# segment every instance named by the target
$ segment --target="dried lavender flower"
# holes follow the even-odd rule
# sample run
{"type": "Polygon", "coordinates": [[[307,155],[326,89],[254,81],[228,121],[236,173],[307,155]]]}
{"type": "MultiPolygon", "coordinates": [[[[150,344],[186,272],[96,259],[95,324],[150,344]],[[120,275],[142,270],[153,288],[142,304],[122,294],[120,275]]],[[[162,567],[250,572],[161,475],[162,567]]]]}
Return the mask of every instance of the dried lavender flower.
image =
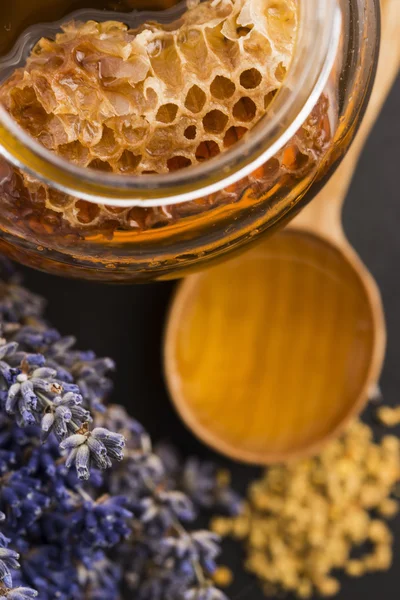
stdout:
{"type": "Polygon", "coordinates": [[[96,428],[92,431],[85,431],[81,433],[76,433],[65,438],[60,444],[60,448],[68,453],[66,464],[68,468],[75,463],[78,476],[81,479],[88,479],[90,474],[90,468],[92,464],[101,469],[106,469],[111,467],[111,458],[122,460],[123,456],[123,450],[125,443],[124,437],[120,434],[113,433],[105,428],[96,428]]]}
{"type": "Polygon", "coordinates": [[[47,325],[42,316],[43,302],[19,286],[13,278],[0,284],[0,400],[0,529],[5,533],[0,533],[0,600],[28,600],[37,596],[42,600],[121,600],[120,589],[123,579],[134,591],[136,600],[183,600],[192,594],[220,600],[207,578],[215,568],[215,558],[218,553],[217,538],[208,532],[186,532],[180,521],[192,521],[196,513],[194,504],[183,491],[175,491],[160,457],[153,453],[150,438],[142,426],[128,416],[122,407],[105,407],[103,403],[112,386],[107,374],[115,365],[110,359],[97,358],[93,352],[76,350],[73,336],[64,337],[47,325]],[[18,560],[18,554],[22,556],[20,570],[18,560]],[[118,461],[110,470],[112,460],[118,461]]]}
{"type": "Polygon", "coordinates": [[[36,591],[30,588],[22,587],[11,589],[13,585],[11,571],[20,568],[18,553],[8,548],[10,540],[0,533],[0,600],[4,599],[13,600],[23,600],[36,597],[38,595],[36,591]]]}
{"type": "MultiPolygon", "coordinates": [[[[82,404],[84,397],[71,372],[68,378],[62,373],[67,381],[57,379],[58,369],[49,367],[44,355],[25,352],[20,350],[18,342],[2,340],[0,344],[0,398],[7,413],[14,416],[18,424],[23,427],[40,423],[46,437],[52,430],[61,443],[61,450],[71,450],[67,462],[69,466],[75,464],[80,477],[87,479],[90,473],[90,465],[94,464],[100,468],[110,468],[112,459],[121,460],[124,443],[122,434],[113,436],[100,431],[96,433],[85,430],[84,434],[85,438],[77,438],[77,432],[92,420],[90,412],[82,404]],[[78,449],[81,444],[86,445],[78,449]]],[[[104,370],[109,362],[96,360],[93,353],[84,355],[85,359],[89,358],[97,366],[101,363],[100,379],[104,379],[104,370]]],[[[85,374],[88,370],[86,363],[82,363],[79,372],[81,379],[85,382],[85,374]]],[[[76,366],[76,355],[80,353],[73,352],[72,364],[76,366]]],[[[89,369],[91,379],[95,371],[94,367],[89,369]]],[[[51,341],[57,337],[52,329],[51,341]]],[[[33,329],[29,329],[29,336],[33,335],[33,329]]],[[[85,389],[87,394],[90,386],[86,385],[85,389]]],[[[43,335],[39,343],[43,346],[43,335]]],[[[17,337],[21,338],[21,330],[17,337]]],[[[31,345],[33,340],[29,337],[31,345]]]]}
{"type": "Polygon", "coordinates": [[[0,538],[0,580],[8,587],[12,587],[12,579],[10,569],[15,569],[19,568],[18,558],[19,558],[18,553],[6,547],[4,535],[2,541],[0,538]]]}
{"type": "Polygon", "coordinates": [[[210,461],[202,461],[196,457],[190,457],[184,462],[174,447],[167,443],[159,443],[155,450],[164,465],[169,487],[180,489],[190,497],[197,508],[224,512],[232,516],[240,513],[243,505],[242,498],[230,487],[229,477],[225,477],[226,473],[219,471],[214,463],[210,461]]]}

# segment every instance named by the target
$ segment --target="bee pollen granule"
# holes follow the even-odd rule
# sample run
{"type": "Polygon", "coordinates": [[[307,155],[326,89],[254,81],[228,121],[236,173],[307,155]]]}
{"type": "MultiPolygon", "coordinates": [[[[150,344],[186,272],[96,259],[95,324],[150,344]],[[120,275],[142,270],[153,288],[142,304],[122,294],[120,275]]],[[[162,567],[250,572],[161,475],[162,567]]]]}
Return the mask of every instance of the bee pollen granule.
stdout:
{"type": "Polygon", "coordinates": [[[322,596],[334,596],[340,591],[340,584],[337,578],[332,576],[332,570],[341,570],[351,577],[359,577],[368,572],[388,570],[391,566],[393,537],[387,524],[375,514],[391,518],[398,512],[398,503],[390,497],[400,478],[400,441],[394,436],[385,436],[379,444],[374,442],[371,428],[357,420],[341,438],[330,442],[319,456],[269,468],[262,478],[251,485],[244,512],[236,518],[215,518],[212,523],[212,530],[223,536],[229,535],[244,542],[247,552],[246,569],[253,574],[263,583],[265,593],[275,593],[278,589],[294,593],[301,598],[310,598],[315,592],[322,596]]]}

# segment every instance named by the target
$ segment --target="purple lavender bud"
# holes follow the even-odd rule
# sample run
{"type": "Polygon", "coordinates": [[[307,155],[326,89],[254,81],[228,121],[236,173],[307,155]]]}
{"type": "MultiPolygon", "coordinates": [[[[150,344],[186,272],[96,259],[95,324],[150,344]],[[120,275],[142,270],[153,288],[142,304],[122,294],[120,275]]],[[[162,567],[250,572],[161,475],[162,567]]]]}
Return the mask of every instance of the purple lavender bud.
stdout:
{"type": "Polygon", "coordinates": [[[111,432],[110,430],[100,427],[96,427],[92,432],[92,436],[101,441],[106,445],[110,444],[120,447],[124,447],[125,443],[124,436],[118,433],[111,432]]]}
{"type": "Polygon", "coordinates": [[[6,384],[10,386],[14,383],[17,375],[19,371],[16,369],[12,367],[3,361],[0,361],[0,373],[4,379],[6,384]]]}
{"type": "Polygon", "coordinates": [[[43,416],[41,423],[41,427],[44,433],[45,432],[50,432],[53,426],[55,418],[53,413],[48,413],[43,416]]]}
{"type": "Polygon", "coordinates": [[[191,534],[192,541],[199,551],[208,555],[213,558],[217,557],[220,553],[220,549],[218,545],[220,541],[220,537],[216,534],[206,530],[201,530],[195,532],[191,534]]]}
{"type": "Polygon", "coordinates": [[[218,507],[230,515],[238,515],[241,511],[243,507],[243,501],[242,497],[228,486],[220,486],[217,488],[216,499],[216,506],[218,507]]]}
{"type": "Polygon", "coordinates": [[[89,478],[90,452],[88,445],[82,444],[77,450],[75,460],[77,474],[79,479],[86,480],[89,478]]]}
{"type": "Polygon", "coordinates": [[[18,347],[18,343],[14,342],[9,342],[11,343],[1,345],[0,348],[0,359],[2,359],[15,353],[18,347]]]}
{"type": "Polygon", "coordinates": [[[113,433],[107,429],[98,427],[92,431],[92,439],[95,439],[99,441],[105,446],[107,454],[111,457],[119,461],[123,460],[123,449],[125,446],[125,440],[124,436],[118,433],[113,433]]]}
{"type": "Polygon", "coordinates": [[[48,367],[41,367],[39,368],[34,370],[32,374],[32,377],[42,379],[46,379],[55,378],[57,373],[56,374],[56,370],[53,369],[48,367]]]}
{"type": "Polygon", "coordinates": [[[166,492],[160,492],[158,495],[158,500],[173,513],[176,518],[183,521],[190,521],[194,519],[196,515],[193,505],[191,501],[186,495],[181,492],[175,491],[168,491],[166,492]]]}
{"type": "Polygon", "coordinates": [[[191,540],[199,561],[205,571],[210,574],[214,573],[216,566],[215,560],[220,553],[220,549],[218,544],[220,540],[220,537],[208,531],[199,531],[191,534],[191,540]]]}
{"type": "Polygon", "coordinates": [[[5,406],[7,413],[12,414],[15,412],[15,408],[17,403],[18,396],[20,389],[20,383],[14,383],[10,388],[8,394],[7,400],[5,406]]]}
{"type": "Polygon", "coordinates": [[[58,402],[62,402],[64,405],[72,407],[73,406],[79,405],[82,403],[83,399],[81,395],[73,392],[68,392],[59,400],[57,399],[58,402]]]}
{"type": "Polygon", "coordinates": [[[87,440],[87,443],[90,449],[94,456],[98,456],[99,458],[103,458],[107,457],[107,449],[105,445],[99,440],[97,439],[92,435],[90,435],[87,440]]]}
{"type": "Polygon", "coordinates": [[[45,364],[45,358],[43,355],[39,354],[29,354],[24,357],[27,362],[30,366],[34,366],[41,367],[45,364]]]}
{"type": "Polygon", "coordinates": [[[35,418],[31,410],[31,405],[27,404],[23,396],[18,403],[18,413],[16,418],[19,425],[24,427],[35,424],[35,418]]]}
{"type": "Polygon", "coordinates": [[[58,383],[54,381],[41,378],[37,377],[32,377],[30,381],[35,389],[41,391],[52,394],[61,393],[63,387],[58,383]]]}
{"type": "Polygon", "coordinates": [[[64,392],[69,393],[67,392],[71,392],[75,394],[80,394],[80,389],[78,385],[71,383],[63,382],[62,388],[64,392]]]}
{"type": "Polygon", "coordinates": [[[13,472],[1,489],[0,498],[0,509],[7,514],[7,522],[12,528],[23,529],[31,526],[36,520],[40,518],[45,508],[47,508],[51,500],[42,490],[42,483],[38,478],[30,476],[27,468],[23,467],[19,471],[13,472]]]}
{"type": "Polygon", "coordinates": [[[52,349],[53,355],[56,355],[63,354],[73,346],[76,342],[76,338],[73,336],[65,336],[57,341],[52,345],[52,349]]]}
{"type": "Polygon", "coordinates": [[[71,406],[70,410],[71,412],[73,421],[77,424],[80,425],[84,423],[92,422],[92,418],[90,412],[78,405],[76,406],[71,406]]]}
{"type": "Polygon", "coordinates": [[[43,350],[49,345],[60,339],[60,334],[54,329],[45,329],[36,327],[26,326],[21,328],[15,337],[16,341],[34,351],[44,353],[43,350]]]}
{"type": "Polygon", "coordinates": [[[192,457],[187,460],[183,471],[182,482],[182,486],[185,491],[195,502],[201,506],[211,508],[215,500],[215,491],[217,484],[215,465],[209,462],[201,462],[198,458],[192,457]]]}
{"type": "Polygon", "coordinates": [[[76,351],[74,352],[72,357],[74,361],[75,362],[79,362],[83,363],[88,361],[92,361],[94,360],[96,355],[93,351],[87,350],[89,351],[76,351]]]}
{"type": "Polygon", "coordinates": [[[54,424],[54,431],[58,439],[62,439],[68,433],[68,429],[67,425],[71,421],[72,417],[71,410],[67,407],[63,406],[57,406],[54,416],[55,417],[54,424]]]}
{"type": "Polygon", "coordinates": [[[15,465],[16,461],[16,453],[10,450],[2,450],[1,447],[1,443],[0,445],[0,474],[2,474],[6,473],[10,471],[12,466],[15,465]]]}
{"type": "Polygon", "coordinates": [[[69,453],[66,460],[66,466],[68,469],[73,465],[76,463],[76,458],[78,450],[78,447],[74,447],[69,453]]]}
{"type": "Polygon", "coordinates": [[[82,444],[86,443],[87,439],[87,436],[82,434],[73,434],[61,442],[60,447],[63,450],[67,450],[65,451],[71,450],[78,447],[82,444]]]}
{"type": "MultiPolygon", "coordinates": [[[[101,430],[100,433],[95,430],[84,435],[80,434],[74,434],[63,440],[60,445],[61,449],[69,452],[66,465],[69,467],[73,464],[77,465],[77,448],[84,444],[88,447],[89,455],[89,459],[85,458],[84,467],[87,467],[93,462],[99,469],[107,469],[112,465],[110,457],[120,457],[120,448],[123,444],[124,438],[119,434],[112,434],[106,430],[101,430]],[[99,440],[97,436],[103,437],[104,441],[99,440]]],[[[82,468],[78,473],[79,478],[83,478],[87,475],[85,468],[82,468]]],[[[82,450],[82,454],[88,452],[82,450]]]]}
{"type": "Polygon", "coordinates": [[[181,560],[192,555],[191,551],[192,547],[191,541],[189,535],[183,535],[179,537],[168,537],[161,539],[157,547],[157,558],[163,562],[170,559],[172,557],[181,560]]]}
{"type": "Polygon", "coordinates": [[[11,588],[13,584],[12,583],[12,577],[9,569],[18,569],[20,565],[18,561],[19,557],[18,553],[6,547],[0,547],[0,582],[3,582],[6,587],[11,588]]]}
{"type": "Polygon", "coordinates": [[[178,477],[178,475],[182,468],[182,463],[179,455],[176,449],[170,444],[164,442],[156,445],[155,452],[162,462],[165,469],[167,475],[174,478],[178,477]]]}
{"type": "Polygon", "coordinates": [[[92,437],[99,441],[106,447],[107,453],[109,456],[119,461],[123,460],[123,450],[125,446],[125,437],[121,434],[112,432],[107,429],[98,427],[92,431],[92,437]]]}
{"type": "Polygon", "coordinates": [[[37,406],[37,398],[33,390],[33,385],[31,381],[30,380],[26,380],[21,383],[21,385],[20,390],[23,398],[26,405],[31,407],[35,409],[37,406]]]}

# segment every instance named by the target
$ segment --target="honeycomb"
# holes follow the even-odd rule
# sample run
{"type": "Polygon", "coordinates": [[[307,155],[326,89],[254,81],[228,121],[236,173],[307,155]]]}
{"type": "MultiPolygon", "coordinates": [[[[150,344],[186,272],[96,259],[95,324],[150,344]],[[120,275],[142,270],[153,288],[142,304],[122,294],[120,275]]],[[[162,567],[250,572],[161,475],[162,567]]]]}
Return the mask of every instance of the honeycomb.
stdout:
{"type": "MultiPolygon", "coordinates": [[[[16,121],[45,147],[77,165],[122,175],[142,175],[174,171],[210,159],[234,144],[266,114],[270,103],[283,82],[293,54],[298,21],[297,0],[210,0],[200,3],[193,1],[180,19],[167,25],[150,21],[133,30],[119,21],[97,22],[68,22],[53,39],[42,38],[34,47],[24,67],[17,69],[0,87],[0,100],[16,121]]],[[[34,202],[45,202],[46,208],[62,214],[71,223],[84,227],[111,217],[121,223],[129,211],[122,209],[98,206],[52,190],[31,177],[21,174],[34,202]]]]}

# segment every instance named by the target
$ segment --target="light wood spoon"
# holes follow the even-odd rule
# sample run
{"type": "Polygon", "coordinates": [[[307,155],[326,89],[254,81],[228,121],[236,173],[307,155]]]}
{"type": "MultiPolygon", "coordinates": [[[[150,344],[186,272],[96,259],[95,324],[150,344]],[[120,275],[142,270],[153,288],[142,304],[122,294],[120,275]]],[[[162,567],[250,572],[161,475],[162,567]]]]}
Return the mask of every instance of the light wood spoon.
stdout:
{"type": "Polygon", "coordinates": [[[206,443],[228,456],[251,463],[266,464],[295,458],[318,451],[322,443],[340,432],[349,419],[359,413],[366,403],[370,389],[378,380],[383,362],[386,338],[383,310],[377,285],[345,237],[341,222],[341,211],[361,150],[399,69],[400,57],[400,1],[383,0],[381,53],[375,85],[366,115],[351,149],[339,168],[320,194],[293,222],[288,228],[240,257],[202,273],[188,277],[179,287],[170,312],[165,341],[165,372],[172,399],[187,425],[206,443]]]}

